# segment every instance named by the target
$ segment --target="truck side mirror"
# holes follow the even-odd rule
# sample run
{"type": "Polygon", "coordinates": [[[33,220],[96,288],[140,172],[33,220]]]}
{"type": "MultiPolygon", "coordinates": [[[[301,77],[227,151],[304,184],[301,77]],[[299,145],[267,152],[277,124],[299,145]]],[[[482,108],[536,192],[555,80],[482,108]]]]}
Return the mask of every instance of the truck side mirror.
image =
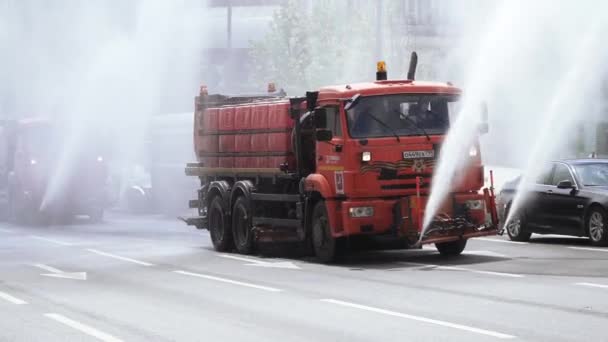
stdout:
{"type": "Polygon", "coordinates": [[[317,101],[319,93],[319,92],[314,91],[312,92],[306,92],[306,103],[308,111],[312,112],[317,105],[317,101]]]}
{"type": "Polygon", "coordinates": [[[332,140],[333,136],[333,134],[331,130],[325,129],[317,129],[315,132],[315,139],[318,141],[323,142],[327,142],[332,140]]]}
{"type": "Polygon", "coordinates": [[[316,128],[326,128],[327,126],[327,113],[326,108],[319,108],[315,109],[313,114],[314,116],[314,123],[316,128]]]}

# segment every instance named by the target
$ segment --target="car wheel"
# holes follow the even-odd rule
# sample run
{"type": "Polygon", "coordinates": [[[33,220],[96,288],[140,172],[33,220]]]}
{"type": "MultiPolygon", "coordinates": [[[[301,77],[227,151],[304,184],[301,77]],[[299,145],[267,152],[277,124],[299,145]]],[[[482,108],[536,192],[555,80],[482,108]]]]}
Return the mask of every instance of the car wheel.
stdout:
{"type": "Polygon", "coordinates": [[[329,263],[335,260],[336,252],[336,239],[331,234],[325,201],[321,201],[317,202],[313,210],[311,235],[313,248],[315,255],[318,261],[324,263],[329,263]]]}
{"type": "Polygon", "coordinates": [[[599,207],[591,208],[587,218],[587,230],[591,243],[596,246],[608,246],[608,228],[607,221],[608,217],[605,210],[599,207]]]}
{"type": "Polygon", "coordinates": [[[254,247],[251,212],[248,199],[241,195],[235,202],[232,212],[232,232],[236,249],[240,254],[252,254],[254,247]]]}
{"type": "MultiPolygon", "coordinates": [[[[510,220],[506,224],[506,230],[510,240],[520,242],[528,242],[531,236],[531,233],[526,231],[526,227],[525,222],[523,216],[519,213],[514,213],[510,220]]],[[[507,211],[506,217],[509,217],[509,211],[507,211]]]]}
{"type": "Polygon", "coordinates": [[[444,256],[459,256],[465,249],[467,242],[466,238],[461,240],[453,241],[441,243],[436,243],[435,245],[440,254],[444,256]]]}
{"type": "Polygon", "coordinates": [[[216,251],[223,252],[231,250],[233,246],[232,232],[225,219],[221,196],[215,196],[212,200],[209,209],[209,228],[211,240],[216,251]]]}

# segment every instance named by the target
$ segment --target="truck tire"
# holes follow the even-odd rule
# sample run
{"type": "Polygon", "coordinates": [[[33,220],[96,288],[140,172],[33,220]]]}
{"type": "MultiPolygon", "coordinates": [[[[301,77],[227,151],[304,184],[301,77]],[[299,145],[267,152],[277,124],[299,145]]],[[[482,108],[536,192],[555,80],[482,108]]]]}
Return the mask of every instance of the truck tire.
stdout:
{"type": "Polygon", "coordinates": [[[237,251],[242,254],[251,254],[254,249],[254,239],[252,227],[252,222],[251,207],[248,199],[244,196],[241,196],[235,201],[232,212],[232,233],[234,240],[234,244],[237,251]]]}
{"type": "Polygon", "coordinates": [[[316,203],[316,204],[313,210],[312,216],[311,237],[313,249],[316,258],[319,262],[328,263],[334,261],[336,254],[336,239],[331,234],[325,201],[321,200],[316,203]]]}
{"type": "Polygon", "coordinates": [[[219,252],[225,252],[231,250],[233,246],[232,232],[228,223],[225,217],[221,197],[216,195],[212,200],[208,210],[209,220],[209,226],[210,236],[215,250],[219,252]]]}
{"type": "Polygon", "coordinates": [[[461,254],[465,248],[467,243],[467,239],[463,239],[459,240],[441,243],[436,243],[435,245],[440,254],[444,256],[457,256],[461,254]]]}

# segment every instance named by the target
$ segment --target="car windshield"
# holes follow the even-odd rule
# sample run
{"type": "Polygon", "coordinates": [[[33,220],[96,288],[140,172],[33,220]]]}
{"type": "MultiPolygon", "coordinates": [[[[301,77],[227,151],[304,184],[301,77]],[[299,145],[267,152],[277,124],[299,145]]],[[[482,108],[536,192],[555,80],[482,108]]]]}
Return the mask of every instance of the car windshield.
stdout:
{"type": "Polygon", "coordinates": [[[357,104],[347,111],[348,126],[351,137],[356,138],[383,137],[395,135],[403,136],[433,134],[445,134],[449,127],[449,114],[450,103],[457,101],[458,97],[453,95],[424,95],[398,94],[396,95],[387,95],[362,97],[357,104]]]}
{"type": "Polygon", "coordinates": [[[592,163],[588,164],[573,165],[580,179],[584,186],[608,186],[608,163],[592,163]]]}

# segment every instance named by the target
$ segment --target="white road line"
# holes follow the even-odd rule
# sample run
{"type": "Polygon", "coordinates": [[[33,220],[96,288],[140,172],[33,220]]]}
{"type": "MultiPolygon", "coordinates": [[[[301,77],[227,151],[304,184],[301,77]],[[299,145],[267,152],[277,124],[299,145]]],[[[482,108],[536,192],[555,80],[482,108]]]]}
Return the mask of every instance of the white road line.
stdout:
{"type": "Polygon", "coordinates": [[[511,241],[502,239],[486,238],[475,238],[472,240],[477,240],[484,241],[493,242],[504,243],[515,244],[524,245],[529,243],[525,242],[511,241]]]}
{"type": "Polygon", "coordinates": [[[41,264],[33,264],[32,266],[39,268],[52,273],[62,273],[62,271],[47,265],[41,264]]]}
{"type": "Polygon", "coordinates": [[[575,283],[575,285],[590,287],[601,288],[608,289],[608,285],[597,284],[593,283],[588,283],[583,282],[579,283],[575,283]]]}
{"type": "Polygon", "coordinates": [[[44,241],[53,243],[64,246],[71,246],[74,244],[66,242],[58,240],[46,238],[41,236],[34,235],[30,235],[30,237],[36,239],[44,241]]]}
{"type": "Polygon", "coordinates": [[[137,260],[117,255],[108,253],[93,249],[87,249],[89,252],[108,257],[124,261],[130,262],[144,266],[154,266],[156,265],[150,263],[137,260]]]}
{"type": "Polygon", "coordinates": [[[382,314],[392,316],[398,317],[421,322],[442,326],[489,336],[502,339],[510,339],[515,338],[515,336],[493,331],[473,327],[429,318],[397,312],[363,305],[343,301],[332,299],[322,299],[320,301],[334,304],[382,314]]]}
{"type": "Polygon", "coordinates": [[[55,313],[47,313],[43,315],[45,316],[81,332],[105,342],[121,342],[124,341],[113,336],[81,323],[73,320],[62,315],[55,313]]]}
{"type": "Polygon", "coordinates": [[[26,301],[20,299],[6,293],[2,292],[0,292],[0,298],[12,303],[15,304],[19,305],[28,304],[26,301]]]}
{"type": "Polygon", "coordinates": [[[484,250],[480,250],[476,251],[475,250],[471,251],[466,251],[466,249],[463,253],[463,254],[468,255],[475,255],[493,257],[501,258],[505,258],[509,257],[507,255],[491,251],[484,250]]]}
{"type": "Polygon", "coordinates": [[[423,269],[426,268],[433,268],[446,270],[461,271],[469,272],[473,273],[490,275],[506,277],[517,278],[522,278],[526,276],[520,274],[508,273],[489,271],[479,270],[461,267],[451,266],[444,266],[432,264],[428,264],[411,262],[399,262],[402,264],[419,267],[423,269]]]}
{"type": "Polygon", "coordinates": [[[14,231],[10,229],[2,228],[0,228],[0,232],[9,233],[13,233],[14,231]]]}
{"type": "Polygon", "coordinates": [[[283,290],[275,288],[260,285],[233,280],[219,277],[202,274],[196,273],[180,270],[173,271],[179,274],[192,276],[216,281],[228,283],[241,286],[259,289],[271,292],[282,292],[283,290]]]}
{"type": "Polygon", "coordinates": [[[591,251],[598,252],[608,252],[608,249],[595,248],[581,247],[568,247],[566,248],[577,250],[591,251]]]}

